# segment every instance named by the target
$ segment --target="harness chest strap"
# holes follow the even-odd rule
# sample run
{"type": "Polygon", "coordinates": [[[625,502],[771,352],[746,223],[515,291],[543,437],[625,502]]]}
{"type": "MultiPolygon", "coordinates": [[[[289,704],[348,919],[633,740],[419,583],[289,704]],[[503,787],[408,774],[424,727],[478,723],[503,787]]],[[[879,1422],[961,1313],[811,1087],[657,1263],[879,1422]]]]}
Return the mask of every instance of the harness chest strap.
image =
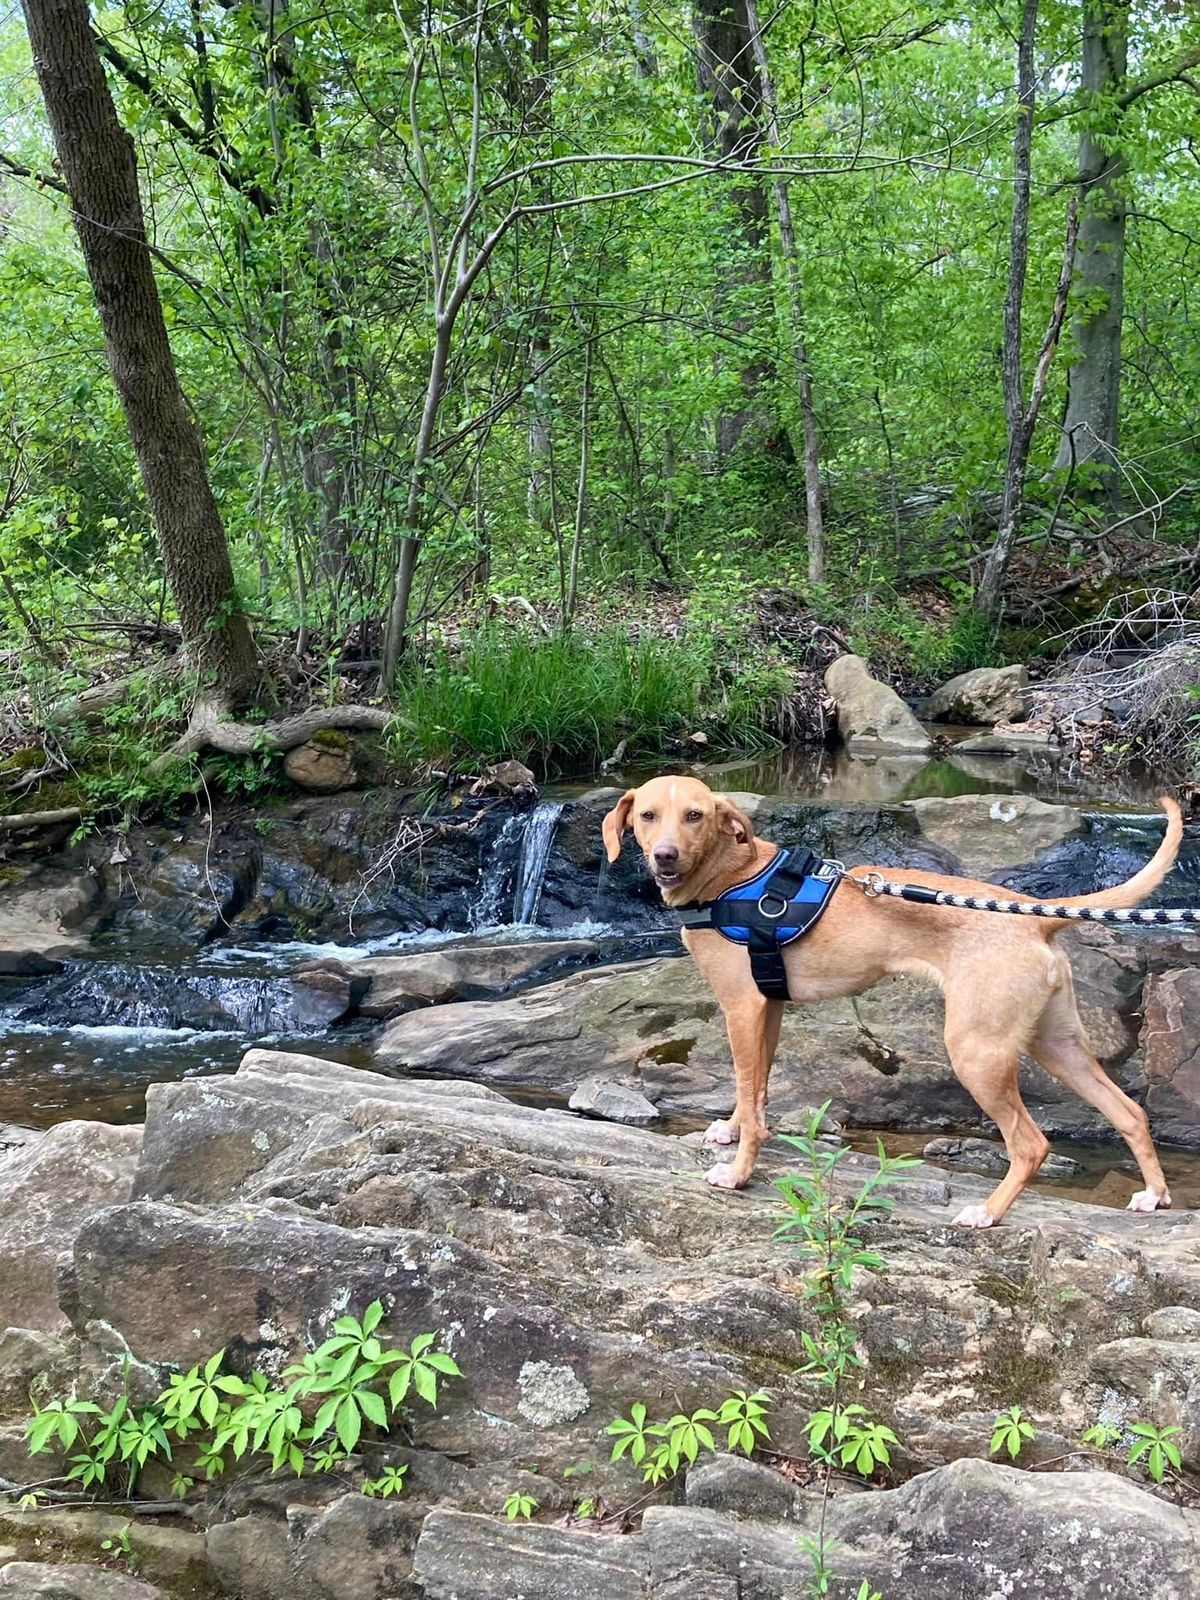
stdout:
{"type": "Polygon", "coordinates": [[[842,875],[841,863],[825,862],[808,849],[794,850],[781,849],[767,867],[749,879],[731,887],[714,900],[681,909],[680,924],[682,928],[713,929],[727,939],[748,948],[752,977],[763,996],[784,1001],[790,998],[782,949],[804,935],[822,915],[842,875]]]}

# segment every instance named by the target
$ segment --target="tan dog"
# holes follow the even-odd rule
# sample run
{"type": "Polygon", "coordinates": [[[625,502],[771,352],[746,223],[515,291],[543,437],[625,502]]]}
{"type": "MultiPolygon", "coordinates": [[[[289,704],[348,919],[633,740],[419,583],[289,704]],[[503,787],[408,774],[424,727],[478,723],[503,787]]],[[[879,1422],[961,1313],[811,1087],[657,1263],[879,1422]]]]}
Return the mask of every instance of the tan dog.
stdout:
{"type": "MultiPolygon", "coordinates": [[[[857,994],[891,973],[915,974],[940,986],[945,997],[945,1044],[956,1076],[1001,1131],[1010,1161],[1009,1172],[984,1205],[969,1206],[954,1219],[962,1227],[985,1228],[1000,1220],[1040,1167],[1051,1147],[1020,1099],[1018,1057],[1028,1051],[1047,1070],[1105,1116],[1125,1139],[1136,1158],[1145,1187],[1128,1204],[1132,1211],[1152,1211],[1172,1203],[1143,1111],[1110,1080],[1090,1051],[1077,1011],[1069,962],[1052,942],[1066,923],[915,904],[888,897],[869,898],[853,883],[842,882],[815,927],[783,951],[791,1000],[810,1003],[857,994]]],[[[667,776],[628,791],[602,822],[609,862],[620,854],[622,834],[630,824],[667,905],[709,901],[765,868],[779,847],[755,838],[751,821],[732,801],[693,778],[667,776]]],[[[721,1146],[741,1141],[733,1163],[716,1165],[705,1176],[716,1188],[744,1187],[768,1132],[765,1118],[768,1077],[780,1034],[784,1002],[764,998],[752,979],[747,951],[711,929],[686,929],[683,942],[720,1003],[727,1023],[736,1081],[736,1106],[730,1121],[714,1123],[705,1137],[721,1146]]],[[[1149,863],[1123,886],[1057,903],[1103,907],[1133,907],[1163,881],[1175,861],[1183,831],[1179,806],[1165,797],[1166,838],[1149,863]]],[[[958,892],[996,893],[993,885],[906,869],[905,880],[958,892]]]]}

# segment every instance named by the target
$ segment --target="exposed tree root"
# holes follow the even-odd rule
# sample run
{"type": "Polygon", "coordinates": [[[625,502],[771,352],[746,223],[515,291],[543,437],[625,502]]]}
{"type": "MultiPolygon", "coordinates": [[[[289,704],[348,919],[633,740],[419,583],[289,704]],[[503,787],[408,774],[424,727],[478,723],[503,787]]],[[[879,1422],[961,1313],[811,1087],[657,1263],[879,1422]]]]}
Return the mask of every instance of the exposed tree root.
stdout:
{"type": "Polygon", "coordinates": [[[293,716],[265,723],[244,723],[226,719],[225,704],[200,699],[195,705],[187,730],[168,750],[151,764],[151,773],[158,773],[173,759],[186,757],[208,747],[230,755],[249,755],[263,752],[282,753],[302,744],[323,730],[382,730],[391,722],[393,713],[383,708],[355,704],[313,708],[293,716]]]}
{"type": "Polygon", "coordinates": [[[83,815],[80,807],[64,807],[35,812],[0,815],[0,833],[14,832],[54,825],[77,820],[83,815]]]}

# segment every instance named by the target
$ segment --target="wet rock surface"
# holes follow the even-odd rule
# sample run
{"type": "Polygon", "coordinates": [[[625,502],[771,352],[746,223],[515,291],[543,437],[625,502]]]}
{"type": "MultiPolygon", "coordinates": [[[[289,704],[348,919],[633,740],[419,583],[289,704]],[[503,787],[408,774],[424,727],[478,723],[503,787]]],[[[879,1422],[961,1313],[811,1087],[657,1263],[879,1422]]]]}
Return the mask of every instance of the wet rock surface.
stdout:
{"type": "MultiPolygon", "coordinates": [[[[591,1074],[639,1071],[645,1091],[663,1113],[707,1117],[727,1115],[732,1108],[733,1084],[723,1018],[707,986],[686,957],[662,957],[582,971],[533,990],[488,1002],[453,1004],[396,1018],[375,1037],[375,1060],[381,1068],[403,1073],[464,1074],[504,1089],[541,1089],[567,1098],[591,1074]]],[[[913,978],[888,979],[857,999],[787,1009],[771,1082],[771,1115],[780,1130],[795,1126],[807,1106],[829,1099],[836,1118],[857,1126],[920,1130],[992,1129],[953,1074],[944,1045],[941,995],[913,978]]],[[[1071,956],[1082,1018],[1101,1060],[1126,1090],[1145,1096],[1148,1067],[1137,1049],[1140,1007],[1155,944],[1137,944],[1099,927],[1072,929],[1059,937],[1071,956]]],[[[1111,1131],[1097,1113],[1029,1060],[1022,1064],[1023,1095],[1038,1121],[1052,1137],[1106,1136],[1111,1131]]],[[[1171,1138],[1200,1148],[1200,1097],[1184,1102],[1190,1080],[1185,1072],[1149,1092],[1171,1097],[1171,1138]]],[[[1188,1039],[1176,1027],[1164,1039],[1188,1039]]]]}
{"type": "Polygon", "coordinates": [[[34,977],[58,971],[64,959],[81,949],[102,895],[99,880],[85,869],[48,863],[37,866],[0,889],[0,977],[34,977]]]}
{"type": "MultiPolygon", "coordinates": [[[[666,1600],[795,1594],[806,1572],[797,1536],[817,1515],[817,1498],[760,1464],[712,1458],[689,1478],[685,1505],[653,1496],[639,1530],[626,1536],[506,1523],[496,1513],[517,1485],[550,1515],[570,1504],[565,1467],[591,1461],[586,1490],[618,1508],[645,1492],[628,1462],[610,1463],[606,1423],[640,1399],[653,1413],[713,1404],[734,1388],[769,1388],[773,1447],[803,1456],[803,1424],[820,1395],[799,1372],[813,1315],[800,1294],[802,1262],[773,1236],[781,1213],[771,1179],[797,1158],[768,1144],[760,1176],[744,1195],[716,1194],[701,1178],[711,1156],[695,1135],[678,1138],[517,1104],[472,1082],[405,1082],[306,1056],[253,1050],[235,1076],[160,1085],[151,1092],[144,1138],[126,1137],[112,1181],[79,1199],[39,1265],[37,1316],[69,1324],[66,1380],[107,1401],[128,1385],[135,1403],[157,1390],[164,1372],[225,1347],[237,1366],[278,1371],[328,1334],[334,1316],[382,1298],[396,1339],[437,1329],[466,1375],[414,1415],[412,1441],[367,1447],[331,1480],[279,1483],[239,1474],[196,1497],[203,1542],[202,1592],[258,1600],[418,1600],[443,1596],[666,1600]],[[410,1470],[399,1502],[367,1500],[357,1491],[380,1452],[410,1470]]],[[[921,1168],[898,1193],[894,1215],[869,1230],[886,1268],[856,1281],[853,1314],[866,1365],[861,1398],[899,1434],[899,1486],[885,1494],[835,1493],[830,1511],[841,1573],[903,1596],[1077,1595],[1082,1573],[1100,1594],[1191,1600],[1197,1518],[1108,1472],[1033,1476],[983,1461],[994,1415],[1019,1402],[1047,1439],[1071,1439],[1098,1414],[1184,1426],[1185,1461],[1200,1467],[1200,1220],[1188,1214],[1138,1217],[1028,1195],[993,1234],[964,1234],[948,1226],[955,1209],[986,1194],[988,1180],[921,1168]]],[[[31,1189],[10,1185],[6,1225],[29,1237],[41,1204],[31,1189]]],[[[860,1184],[874,1159],[851,1153],[838,1186],[860,1184]]],[[[25,1409],[0,1386],[0,1428],[25,1409]]],[[[60,1160],[110,1134],[70,1134],[60,1160]]],[[[149,1573],[165,1597],[179,1579],[149,1573]]]]}

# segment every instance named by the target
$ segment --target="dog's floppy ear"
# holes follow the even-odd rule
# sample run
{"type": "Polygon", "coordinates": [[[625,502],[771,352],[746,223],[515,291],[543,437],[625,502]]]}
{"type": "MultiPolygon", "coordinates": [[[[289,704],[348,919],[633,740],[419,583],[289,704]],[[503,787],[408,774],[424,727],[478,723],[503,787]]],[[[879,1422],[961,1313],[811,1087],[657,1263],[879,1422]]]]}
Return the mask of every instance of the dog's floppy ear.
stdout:
{"type": "Polygon", "coordinates": [[[729,834],[739,843],[750,843],[754,838],[754,830],[750,818],[726,795],[716,795],[715,800],[719,826],[722,832],[729,834]]]}
{"type": "Polygon", "coordinates": [[[603,818],[602,835],[609,863],[614,863],[620,855],[622,834],[628,826],[635,793],[634,789],[628,789],[614,808],[603,818]]]}

